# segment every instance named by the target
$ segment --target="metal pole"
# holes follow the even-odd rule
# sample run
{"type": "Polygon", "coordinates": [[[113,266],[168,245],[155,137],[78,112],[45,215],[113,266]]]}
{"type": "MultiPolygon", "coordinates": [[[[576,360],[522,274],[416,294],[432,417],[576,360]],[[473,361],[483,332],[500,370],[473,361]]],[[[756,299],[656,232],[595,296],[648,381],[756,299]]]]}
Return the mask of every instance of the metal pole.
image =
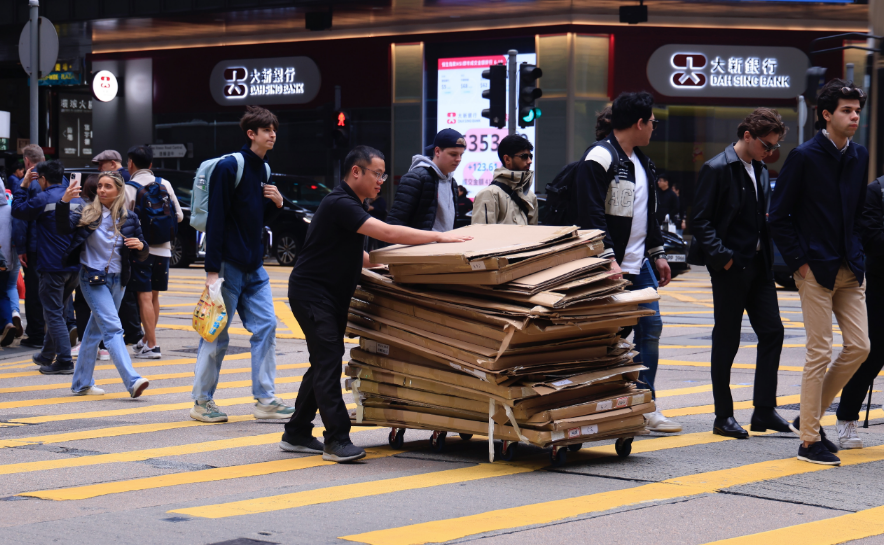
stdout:
{"type": "Polygon", "coordinates": [[[845,73],[845,79],[850,82],[854,82],[855,68],[854,63],[847,63],[845,73]]]}
{"type": "Polygon", "coordinates": [[[508,80],[509,84],[508,111],[508,135],[513,135],[516,131],[516,119],[518,83],[517,80],[517,60],[518,50],[508,50],[508,80]]]}
{"type": "Polygon", "coordinates": [[[29,0],[30,22],[30,51],[31,59],[30,90],[30,143],[34,144],[38,143],[39,129],[39,97],[38,90],[39,68],[39,0],[29,0]]]}
{"type": "Polygon", "coordinates": [[[798,144],[800,145],[804,143],[805,135],[805,126],[807,118],[807,107],[805,103],[805,98],[801,95],[797,96],[798,107],[798,123],[799,127],[798,134],[798,144]]]}
{"type": "MultiPolygon", "coordinates": [[[[341,163],[340,158],[337,153],[334,153],[333,162],[333,187],[337,187],[341,182],[341,163]]],[[[334,88],[335,97],[334,100],[334,108],[336,112],[341,109],[341,86],[337,84],[334,88]]]]}

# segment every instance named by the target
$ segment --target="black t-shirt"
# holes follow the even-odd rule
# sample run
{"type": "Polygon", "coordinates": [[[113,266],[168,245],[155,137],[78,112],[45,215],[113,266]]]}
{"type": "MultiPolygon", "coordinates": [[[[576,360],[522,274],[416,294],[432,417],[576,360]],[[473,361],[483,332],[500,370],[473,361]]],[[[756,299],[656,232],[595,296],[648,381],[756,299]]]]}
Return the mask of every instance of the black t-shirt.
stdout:
{"type": "Polygon", "coordinates": [[[344,181],[323,199],[310,224],[303,247],[300,252],[295,266],[290,276],[288,294],[291,299],[318,302],[331,300],[337,309],[343,311],[348,307],[360,277],[363,261],[364,236],[356,232],[371,217],[350,187],[344,181]]]}

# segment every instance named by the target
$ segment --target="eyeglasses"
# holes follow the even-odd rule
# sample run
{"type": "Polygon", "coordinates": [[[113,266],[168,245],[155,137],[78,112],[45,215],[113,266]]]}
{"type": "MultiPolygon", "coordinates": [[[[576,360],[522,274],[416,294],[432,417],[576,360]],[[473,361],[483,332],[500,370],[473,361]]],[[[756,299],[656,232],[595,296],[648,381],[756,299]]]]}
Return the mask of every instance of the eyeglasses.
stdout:
{"type": "Polygon", "coordinates": [[[659,120],[657,119],[651,119],[647,121],[652,124],[652,130],[655,130],[657,127],[659,123],[659,120]]]}
{"type": "Polygon", "coordinates": [[[533,159],[533,154],[531,153],[525,152],[527,153],[518,154],[513,156],[513,157],[517,157],[523,160],[523,161],[531,159],[533,159]]]}
{"type": "Polygon", "coordinates": [[[859,98],[863,98],[865,95],[863,90],[859,88],[853,87],[842,87],[841,92],[846,95],[856,94],[859,98]]]}
{"type": "Polygon", "coordinates": [[[369,171],[375,174],[377,178],[381,181],[386,181],[388,177],[388,175],[382,172],[380,172],[370,169],[366,167],[360,167],[364,171],[369,171]]]}
{"type": "Polygon", "coordinates": [[[781,147],[781,143],[771,144],[760,138],[756,138],[762,145],[766,152],[771,152],[781,147]]]}

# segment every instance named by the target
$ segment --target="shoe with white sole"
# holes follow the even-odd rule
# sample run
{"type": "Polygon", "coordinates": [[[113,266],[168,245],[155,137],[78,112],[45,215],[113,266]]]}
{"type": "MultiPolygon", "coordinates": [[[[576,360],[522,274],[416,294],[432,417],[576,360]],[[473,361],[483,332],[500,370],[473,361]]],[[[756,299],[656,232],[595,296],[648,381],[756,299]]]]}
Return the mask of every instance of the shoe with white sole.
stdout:
{"type": "Polygon", "coordinates": [[[144,348],[145,344],[144,340],[142,339],[135,344],[133,348],[133,353],[137,354],[144,348]]]}
{"type": "Polygon", "coordinates": [[[104,395],[106,391],[102,389],[95,386],[90,386],[92,387],[85,388],[77,392],[73,392],[73,395],[77,396],[96,395],[104,395]]]}
{"type": "Polygon", "coordinates": [[[134,384],[130,393],[130,397],[135,398],[140,397],[144,391],[148,388],[149,384],[148,380],[144,378],[139,378],[134,384]]]}
{"type": "Polygon", "coordinates": [[[277,398],[273,398],[269,403],[265,404],[258,400],[257,399],[253,413],[256,419],[290,419],[296,408],[287,405],[277,398]]]}
{"type": "Polygon", "coordinates": [[[646,426],[651,431],[666,433],[674,433],[682,431],[682,425],[674,421],[667,418],[657,411],[644,415],[646,426]]]}
{"type": "Polygon", "coordinates": [[[161,351],[159,346],[151,348],[145,344],[140,351],[136,353],[134,357],[137,359],[161,359],[162,357],[161,351]]]}
{"type": "Polygon", "coordinates": [[[104,349],[100,349],[98,355],[98,359],[101,361],[109,361],[110,359],[110,355],[108,350],[104,349]]]}
{"type": "Polygon", "coordinates": [[[191,418],[203,422],[211,423],[222,422],[227,422],[228,418],[227,414],[220,411],[212,399],[202,403],[198,401],[195,403],[190,412],[191,418]]]}
{"type": "Polygon", "coordinates": [[[22,337],[24,330],[22,324],[20,313],[17,311],[13,311],[12,316],[12,323],[16,329],[15,335],[16,339],[22,337]]]}
{"type": "Polygon", "coordinates": [[[839,441],[841,449],[863,449],[863,440],[858,436],[857,429],[857,421],[846,421],[838,420],[836,423],[836,429],[839,437],[839,441]]]}
{"type": "Polygon", "coordinates": [[[5,327],[0,335],[0,346],[6,347],[12,344],[15,338],[16,328],[12,323],[8,323],[5,327]]]}
{"type": "Polygon", "coordinates": [[[73,327],[69,332],[69,338],[71,346],[73,347],[77,345],[79,340],[77,327],[73,327]]]}

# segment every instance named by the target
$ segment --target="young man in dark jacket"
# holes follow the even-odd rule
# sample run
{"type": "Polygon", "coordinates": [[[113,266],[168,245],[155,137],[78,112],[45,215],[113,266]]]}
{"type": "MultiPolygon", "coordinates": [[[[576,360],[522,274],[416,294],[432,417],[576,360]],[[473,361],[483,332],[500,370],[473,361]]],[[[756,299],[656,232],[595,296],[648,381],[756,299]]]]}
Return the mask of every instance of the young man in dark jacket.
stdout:
{"type": "MultiPolygon", "coordinates": [[[[598,145],[593,146],[578,164],[576,176],[576,204],[578,225],[583,229],[599,229],[606,232],[602,257],[613,258],[612,270],[622,274],[633,283],[629,289],[658,288],[658,283],[651,264],[660,274],[659,287],[667,286],[671,278],[671,272],[665,257],[662,234],[655,215],[655,171],[653,163],[638,148],[648,145],[656,123],[653,112],[654,99],[648,92],[621,93],[612,104],[612,132],[598,145]],[[619,158],[619,171],[613,172],[614,158],[609,149],[613,149],[619,158]]],[[[655,315],[641,318],[635,329],[634,341],[638,352],[635,362],[649,368],[638,377],[653,391],[659,353],[659,338],[663,329],[658,302],[641,305],[655,311],[655,315]]],[[[649,429],[662,432],[681,432],[681,425],[666,418],[658,411],[645,416],[649,429]]]]}
{"type": "Polygon", "coordinates": [[[453,230],[456,213],[456,184],[452,175],[459,165],[466,147],[465,139],[460,133],[452,129],[444,129],[436,135],[433,145],[426,148],[426,155],[416,155],[409,170],[400,180],[392,207],[388,216],[388,222],[392,225],[403,225],[417,229],[443,232],[453,230]]]}
{"type": "MultiPolygon", "coordinates": [[[[23,184],[19,188],[14,200],[12,213],[14,217],[26,220],[36,220],[38,228],[36,266],[40,276],[39,293],[47,329],[41,353],[33,355],[33,360],[40,366],[40,372],[44,374],[72,374],[71,338],[65,316],[65,308],[78,284],[79,265],[65,265],[63,256],[73,236],[58,234],[56,229],[55,206],[64,194],[63,178],[64,168],[59,161],[45,161],[37,164],[35,170],[42,191],[34,196],[23,184]]],[[[77,198],[78,205],[83,202],[77,198]]]]}
{"type": "Polygon", "coordinates": [[[365,201],[378,195],[386,178],[384,155],[377,150],[366,146],[356,146],[344,160],[344,181],[323,199],[309,227],[304,246],[290,277],[288,295],[293,313],[305,335],[310,357],[310,366],[299,388],[295,413],[286,425],[280,448],[288,452],[321,453],[326,461],[347,462],[365,457],[365,452],[350,441],[350,419],[341,391],[341,362],[345,352],[344,337],[350,305],[363,266],[371,266],[368,254],[363,251],[365,236],[389,243],[408,245],[465,241],[471,238],[428,230],[421,231],[401,226],[393,226],[371,217],[365,209],[365,201]],[[313,423],[318,410],[324,425],[324,444],[313,436],[313,423]]]}
{"type": "Polygon", "coordinates": [[[657,197],[656,217],[658,222],[662,227],[668,216],[671,223],[680,226],[679,215],[679,198],[676,193],[675,188],[671,185],[669,177],[665,172],[657,175],[656,199],[657,197]]]}
{"type": "Polygon", "coordinates": [[[744,119],[737,129],[738,141],[705,163],[701,169],[693,206],[692,228],[694,237],[689,256],[689,263],[707,266],[711,276],[714,306],[714,325],[712,336],[711,374],[715,407],[714,434],[742,439],[748,438],[748,433],[735,421],[730,385],[731,368],[739,348],[744,309],[758,338],[757,357],[754,391],[754,409],[750,429],[763,432],[770,428],[780,432],[790,432],[789,424],[775,411],[779,360],[783,344],[784,334],[772,272],[773,250],[766,218],[771,192],[768,172],[763,160],[778,149],[787,129],[775,109],[759,108],[744,119]]]}
{"type": "Polygon", "coordinates": [[[276,365],[276,346],[275,337],[277,322],[268,275],[263,266],[264,250],[263,234],[265,225],[276,215],[284,202],[277,188],[269,182],[265,153],[273,149],[279,124],[276,116],[264,108],[249,106],[239,124],[250,142],[241,149],[244,165],[240,182],[236,185],[237,163],[235,157],[227,157],[216,164],[209,181],[209,198],[206,231],[206,248],[205,265],[207,288],[222,278],[221,292],[229,319],[228,324],[213,343],[200,339],[192,394],[195,404],[189,413],[193,419],[205,422],[227,422],[227,415],[219,410],[213,399],[223,359],[229,343],[228,329],[234,315],[238,312],[246,329],[252,333],[251,342],[252,389],[256,404],[252,414],[259,419],[281,419],[290,417],[294,410],[273,395],[276,365]]]}
{"type": "Polygon", "coordinates": [[[826,465],[839,465],[838,447],[827,439],[820,425],[820,418],[868,355],[870,347],[865,295],[861,218],[866,196],[869,155],[865,147],[850,141],[858,127],[861,109],[866,99],[864,92],[847,81],[835,79],[824,85],[818,100],[818,124],[824,128],[812,139],[793,150],[786,159],[776,183],[769,218],[773,237],[784,258],[794,272],[799,291],[806,332],[806,362],[802,378],[800,418],[793,423],[793,429],[800,429],[799,460],[826,465]],[[844,347],[836,359],[832,361],[832,316],[833,312],[841,329],[844,347]]]}

